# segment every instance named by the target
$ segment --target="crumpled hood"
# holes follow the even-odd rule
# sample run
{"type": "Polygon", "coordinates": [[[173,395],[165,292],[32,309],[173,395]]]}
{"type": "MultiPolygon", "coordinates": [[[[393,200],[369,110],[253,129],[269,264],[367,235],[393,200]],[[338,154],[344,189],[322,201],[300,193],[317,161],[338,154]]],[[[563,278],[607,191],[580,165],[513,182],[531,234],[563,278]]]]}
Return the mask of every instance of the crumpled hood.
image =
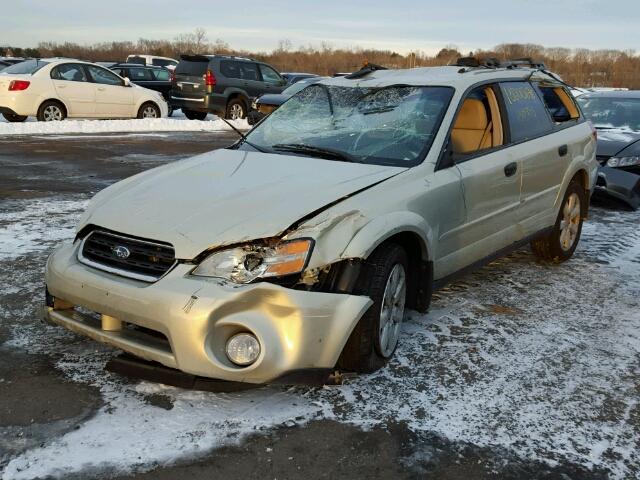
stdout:
{"type": "Polygon", "coordinates": [[[192,259],[208,248],[252,240],[277,236],[301,218],[341,198],[402,172],[407,168],[349,163],[298,156],[268,154],[235,150],[218,150],[186,160],[177,162],[145,172],[112,185],[94,197],[79,225],[78,231],[89,223],[125,234],[171,243],[175,247],[177,259],[192,259]]]}
{"type": "Polygon", "coordinates": [[[597,146],[597,155],[600,156],[610,157],[616,155],[628,146],[640,140],[640,132],[625,130],[619,130],[617,129],[607,130],[602,129],[597,132],[598,137],[597,146]]]}

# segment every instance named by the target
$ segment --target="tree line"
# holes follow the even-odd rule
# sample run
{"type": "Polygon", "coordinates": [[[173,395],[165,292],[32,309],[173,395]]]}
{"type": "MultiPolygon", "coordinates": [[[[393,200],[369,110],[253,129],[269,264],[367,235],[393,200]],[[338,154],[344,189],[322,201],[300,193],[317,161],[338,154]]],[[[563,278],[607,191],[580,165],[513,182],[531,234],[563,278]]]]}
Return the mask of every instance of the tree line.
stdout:
{"type": "Polygon", "coordinates": [[[528,57],[544,62],[549,69],[561,75],[567,83],[582,87],[626,87],[632,89],[640,89],[640,57],[632,50],[596,50],[555,47],[551,48],[535,44],[500,44],[490,50],[478,50],[462,54],[454,45],[447,46],[434,55],[419,51],[403,54],[388,50],[353,48],[334,48],[328,43],[323,43],[318,46],[302,46],[294,48],[289,40],[280,41],[278,47],[269,52],[252,52],[234,49],[221,38],[210,42],[204,30],[198,29],[193,32],[180,35],[171,40],[140,39],[136,42],[130,41],[97,43],[92,45],[81,45],[69,42],[41,42],[37,48],[0,47],[0,55],[7,55],[31,57],[67,57],[95,61],[124,61],[128,54],[149,54],[177,58],[182,54],[222,54],[249,57],[270,63],[281,71],[292,71],[309,72],[326,75],[357,70],[366,61],[390,68],[407,68],[425,66],[447,65],[462,56],[475,56],[479,58],[496,58],[500,60],[528,57]]]}

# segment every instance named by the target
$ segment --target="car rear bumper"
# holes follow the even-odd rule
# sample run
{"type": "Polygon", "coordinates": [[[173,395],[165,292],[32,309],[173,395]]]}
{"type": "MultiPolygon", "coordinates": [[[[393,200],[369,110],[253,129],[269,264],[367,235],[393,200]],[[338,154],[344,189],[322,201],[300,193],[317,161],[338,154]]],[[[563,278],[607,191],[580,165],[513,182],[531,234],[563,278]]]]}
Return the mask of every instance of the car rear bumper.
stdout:
{"type": "Polygon", "coordinates": [[[25,91],[14,94],[8,94],[0,95],[0,113],[5,113],[23,116],[34,116],[37,114],[37,110],[40,103],[40,97],[36,95],[30,94],[25,91]]]}
{"type": "Polygon", "coordinates": [[[268,283],[260,283],[238,286],[220,280],[189,276],[192,266],[180,264],[159,281],[149,284],[121,277],[81,264],[77,259],[77,245],[67,244],[56,250],[48,259],[45,277],[48,290],[56,301],[45,308],[45,320],[138,356],[195,375],[239,382],[266,383],[294,371],[333,368],[353,328],[372,303],[368,297],[294,290],[268,283]],[[224,348],[229,337],[240,332],[251,332],[258,338],[262,351],[255,363],[248,367],[238,367],[227,359],[224,348]],[[126,328],[110,330],[110,318],[123,321],[126,328]]]}
{"type": "Polygon", "coordinates": [[[210,112],[219,115],[224,115],[226,108],[226,98],[221,95],[212,94],[200,96],[190,96],[178,91],[171,91],[170,101],[174,109],[179,109],[202,112],[210,112]]]}

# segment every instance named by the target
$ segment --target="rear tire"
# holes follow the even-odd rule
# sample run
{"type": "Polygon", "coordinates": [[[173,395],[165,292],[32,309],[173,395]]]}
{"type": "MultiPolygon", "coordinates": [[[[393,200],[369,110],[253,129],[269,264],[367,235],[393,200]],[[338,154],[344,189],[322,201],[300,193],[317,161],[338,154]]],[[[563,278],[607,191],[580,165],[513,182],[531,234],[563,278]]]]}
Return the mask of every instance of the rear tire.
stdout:
{"type": "Polygon", "coordinates": [[[207,116],[208,112],[204,112],[185,110],[183,108],[183,112],[186,118],[190,120],[204,120],[207,116]]]}
{"type": "Polygon", "coordinates": [[[137,119],[150,118],[161,118],[161,111],[159,107],[155,103],[151,102],[145,102],[140,108],[137,115],[137,119]]]}
{"type": "Polygon", "coordinates": [[[558,264],[570,260],[579,242],[582,228],[584,215],[587,207],[585,190],[579,183],[572,181],[566,190],[556,222],[550,233],[531,242],[531,249],[535,256],[543,260],[558,264]]]}
{"type": "Polygon", "coordinates": [[[244,119],[247,115],[247,109],[243,100],[239,98],[235,98],[230,100],[227,105],[225,118],[232,120],[244,119]]]}
{"type": "Polygon", "coordinates": [[[54,100],[50,100],[42,103],[39,108],[37,113],[37,117],[38,121],[50,122],[53,121],[61,121],[65,119],[67,115],[66,108],[59,102],[54,100]]]}
{"type": "Polygon", "coordinates": [[[15,114],[6,113],[2,113],[3,117],[9,122],[16,123],[24,122],[28,117],[29,116],[23,116],[15,114]]]}
{"type": "Polygon", "coordinates": [[[372,372],[382,367],[393,355],[398,343],[407,295],[408,261],[404,249],[396,244],[388,243],[377,248],[365,263],[356,287],[356,292],[370,297],[374,303],[363,316],[352,332],[344,348],[338,363],[338,368],[364,373],[372,372]]]}

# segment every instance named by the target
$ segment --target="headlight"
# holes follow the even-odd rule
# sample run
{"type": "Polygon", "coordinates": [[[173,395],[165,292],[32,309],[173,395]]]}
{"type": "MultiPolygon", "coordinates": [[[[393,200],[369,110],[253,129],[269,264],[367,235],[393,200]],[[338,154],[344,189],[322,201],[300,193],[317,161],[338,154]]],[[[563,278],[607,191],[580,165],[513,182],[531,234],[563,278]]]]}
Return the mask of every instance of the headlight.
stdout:
{"type": "Polygon", "coordinates": [[[623,167],[636,165],[640,165],[640,156],[630,156],[626,157],[614,157],[610,158],[607,162],[607,166],[612,167],[623,167]]]}
{"type": "Polygon", "coordinates": [[[294,240],[282,242],[274,246],[252,244],[216,252],[207,257],[192,271],[191,275],[222,278],[237,283],[248,283],[258,278],[278,277],[302,272],[306,266],[313,247],[313,241],[309,239],[294,240]]]}

